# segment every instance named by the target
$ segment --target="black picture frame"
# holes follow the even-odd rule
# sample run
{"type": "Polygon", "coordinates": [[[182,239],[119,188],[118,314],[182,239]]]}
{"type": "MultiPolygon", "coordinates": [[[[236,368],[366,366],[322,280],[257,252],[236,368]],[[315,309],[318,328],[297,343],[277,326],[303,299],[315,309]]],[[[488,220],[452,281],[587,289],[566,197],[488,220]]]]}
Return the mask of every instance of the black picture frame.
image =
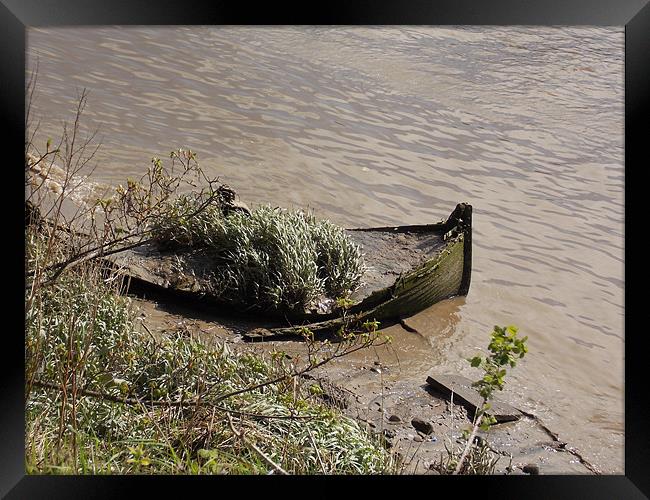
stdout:
{"type": "Polygon", "coordinates": [[[3,0],[0,4],[0,43],[2,116],[6,125],[4,154],[5,174],[12,172],[3,185],[5,247],[8,251],[5,266],[24,284],[24,217],[17,207],[24,206],[18,176],[24,152],[25,40],[26,27],[80,25],[313,24],[520,25],[596,25],[625,26],[625,298],[625,466],[625,474],[618,476],[554,476],[470,477],[454,478],[439,476],[281,478],[277,477],[237,477],[131,476],[93,477],[71,476],[26,476],[24,468],[24,337],[19,333],[24,325],[23,304],[15,285],[6,285],[3,304],[7,316],[16,319],[5,326],[0,401],[0,496],[10,498],[110,498],[132,494],[135,486],[143,486],[151,497],[159,492],[187,494],[187,487],[206,486],[217,495],[226,486],[234,486],[249,494],[253,486],[264,494],[268,493],[268,481],[273,481],[279,492],[321,497],[356,486],[367,496],[397,483],[398,488],[424,488],[427,495],[436,495],[438,487],[460,481],[456,486],[478,496],[493,493],[501,498],[647,498],[650,493],[650,454],[648,389],[643,370],[648,364],[644,330],[631,328],[639,312],[627,307],[627,298],[635,296],[634,288],[643,289],[641,267],[636,267],[632,250],[639,247],[642,208],[640,191],[644,186],[642,175],[649,162],[641,160],[648,134],[648,105],[650,91],[650,0],[413,0],[409,2],[371,1],[348,2],[332,1],[315,5],[304,2],[300,6],[282,5],[272,2],[253,6],[245,3],[201,2],[194,0],[111,0],[3,0]],[[275,483],[281,480],[291,481],[284,485],[275,483]]]}

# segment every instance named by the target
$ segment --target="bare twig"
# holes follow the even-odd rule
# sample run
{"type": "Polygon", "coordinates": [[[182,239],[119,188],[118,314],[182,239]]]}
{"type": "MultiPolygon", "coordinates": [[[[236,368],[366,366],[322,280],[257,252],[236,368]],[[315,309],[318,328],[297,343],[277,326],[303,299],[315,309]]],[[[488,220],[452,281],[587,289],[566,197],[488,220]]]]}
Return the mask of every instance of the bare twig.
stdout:
{"type": "MultiPolygon", "coordinates": [[[[478,414],[475,418],[474,424],[470,435],[468,439],[454,471],[453,474],[455,475],[459,474],[462,469],[469,454],[471,448],[474,444],[474,440],[475,438],[483,418],[483,414],[478,414]]],[[[485,405],[485,399],[483,403],[485,405]]]]}
{"type": "Polygon", "coordinates": [[[328,363],[335,359],[339,358],[368,347],[372,343],[364,343],[341,352],[336,352],[332,355],[324,359],[317,363],[311,363],[299,370],[295,370],[290,373],[284,374],[273,379],[244,388],[240,389],[218,396],[217,401],[220,401],[231,397],[237,395],[249,392],[271,385],[281,382],[290,378],[299,377],[328,363]]]}
{"type": "Polygon", "coordinates": [[[322,470],[323,474],[327,474],[327,471],[325,466],[322,460],[319,450],[312,433],[308,426],[306,427],[309,436],[313,447],[316,453],[317,458],[321,467],[321,472],[322,470]]]}

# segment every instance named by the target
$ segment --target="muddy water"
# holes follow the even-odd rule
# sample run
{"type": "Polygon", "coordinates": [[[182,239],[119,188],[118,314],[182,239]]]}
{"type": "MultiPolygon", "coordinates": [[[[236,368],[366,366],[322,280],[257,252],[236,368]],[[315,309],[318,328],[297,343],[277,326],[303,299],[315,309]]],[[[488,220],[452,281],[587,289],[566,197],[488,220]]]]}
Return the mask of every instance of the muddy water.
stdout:
{"type": "Polygon", "coordinates": [[[28,64],[39,60],[38,98],[34,110],[42,119],[38,141],[60,134],[60,120],[70,116],[77,88],[91,90],[85,122],[88,131],[98,127],[103,145],[94,179],[115,184],[143,172],[153,155],[163,156],[180,145],[197,151],[203,166],[239,191],[244,202],[271,202],[283,206],[311,206],[319,215],[348,226],[425,223],[445,218],[458,201],[468,201],[475,207],[474,270],[470,295],[439,304],[411,319],[421,336],[398,329],[390,355],[399,357],[401,375],[417,377],[431,369],[477,376],[464,359],[483,347],[493,324],[516,324],[529,339],[530,355],[512,372],[506,392],[511,401],[534,413],[605,472],[623,473],[624,262],[623,73],[624,35],[622,28],[441,27],[331,28],[95,27],[28,30],[28,64]]]}

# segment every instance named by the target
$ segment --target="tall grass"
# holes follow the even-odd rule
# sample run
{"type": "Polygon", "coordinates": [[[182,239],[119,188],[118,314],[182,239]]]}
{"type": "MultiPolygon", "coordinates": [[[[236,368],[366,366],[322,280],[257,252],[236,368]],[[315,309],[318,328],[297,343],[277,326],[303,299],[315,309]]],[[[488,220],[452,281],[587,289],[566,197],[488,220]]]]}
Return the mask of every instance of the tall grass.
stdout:
{"type": "MultiPolygon", "coordinates": [[[[176,242],[180,245],[208,248],[214,255],[214,294],[224,300],[265,309],[303,310],[315,307],[319,301],[348,295],[360,286],[364,268],[361,250],[349,237],[343,229],[326,220],[318,220],[312,214],[301,211],[259,206],[250,213],[236,212],[224,217],[218,209],[206,211],[196,217],[181,220],[162,218],[158,220],[154,229],[157,240],[164,243],[176,242]]],[[[171,214],[188,209],[187,205],[195,202],[189,197],[181,197],[172,204],[171,214]]]]}
{"type": "MultiPolygon", "coordinates": [[[[313,342],[307,342],[309,363],[302,371],[287,365],[284,357],[263,358],[255,354],[232,351],[223,344],[209,345],[180,333],[154,335],[141,323],[130,299],[123,294],[120,272],[102,265],[97,257],[148,242],[152,231],[174,244],[197,246],[232,240],[236,234],[255,236],[263,226],[266,245],[254,246],[261,260],[286,268],[262,285],[261,298],[290,270],[305,271],[278,247],[280,240],[296,250],[304,242],[316,263],[320,255],[329,263],[353,254],[355,250],[324,250],[303,234],[281,235],[290,228],[273,227],[273,215],[308,226],[306,216],[263,209],[250,217],[257,229],[237,216],[223,217],[218,181],[205,178],[190,150],[171,153],[172,169],[168,171],[156,157],[141,182],[130,181],[113,196],[101,199],[66,220],[61,206],[72,197],[75,176],[92,158],[91,137],[80,142],[80,118],[87,97],[83,92],[73,125],[53,150],[49,140],[40,154],[32,142],[35,132],[26,118],[26,276],[25,297],[26,331],[25,341],[26,471],[30,473],[373,473],[394,471],[393,460],[379,442],[356,423],[322,401],[301,384],[299,375],[327,361],[313,342]],[[209,184],[195,195],[168,202],[189,174],[209,184]],[[45,189],[56,160],[62,162],[60,187],[54,195],[45,189]],[[181,166],[180,174],[174,174],[174,161],[181,166]],[[41,203],[49,199],[47,211],[41,203]]],[[[336,291],[343,281],[320,273],[318,264],[311,263],[310,280],[328,290],[336,291]]],[[[357,346],[345,339],[339,345],[354,346],[350,350],[335,348],[332,358],[373,344],[366,331],[357,346]]],[[[248,243],[241,241],[228,247],[228,253],[245,255],[248,243]]],[[[292,291],[280,296],[290,304],[309,296],[292,291]]],[[[244,279],[257,276],[253,261],[245,261],[244,279]]]]}
{"type": "Polygon", "coordinates": [[[43,289],[27,313],[26,358],[31,389],[27,398],[26,460],[29,473],[268,473],[275,470],[269,463],[288,473],[387,473],[394,467],[390,455],[358,424],[317,399],[305,388],[290,379],[248,390],[284,374],[282,365],[250,353],[233,353],[223,344],[210,345],[177,333],[157,339],[139,326],[130,299],[115,294],[115,284],[108,283],[98,268],[89,264],[80,266],[65,274],[55,287],[43,289]]]}

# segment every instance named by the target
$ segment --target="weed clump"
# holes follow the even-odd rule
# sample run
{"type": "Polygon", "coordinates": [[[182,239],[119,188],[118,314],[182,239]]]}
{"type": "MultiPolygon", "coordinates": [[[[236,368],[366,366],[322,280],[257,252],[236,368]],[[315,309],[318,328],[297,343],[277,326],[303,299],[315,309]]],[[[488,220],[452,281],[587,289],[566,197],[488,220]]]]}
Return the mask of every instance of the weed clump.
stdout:
{"type": "MultiPolygon", "coordinates": [[[[223,300],[267,310],[291,310],[296,311],[313,308],[321,300],[347,296],[360,286],[364,268],[361,250],[341,228],[326,220],[319,220],[308,212],[260,206],[250,212],[236,211],[224,216],[222,207],[214,206],[204,210],[194,217],[167,217],[159,219],[154,227],[154,238],[168,247],[171,241],[178,246],[200,247],[209,251],[214,261],[212,292],[223,300]]],[[[200,203],[189,196],[181,196],[172,203],[168,214],[188,213],[188,205],[200,203]]]]}
{"type": "Polygon", "coordinates": [[[55,287],[42,288],[27,311],[26,354],[28,395],[26,402],[26,462],[28,473],[163,473],[170,474],[253,473],[334,473],[363,474],[393,471],[392,457],[358,423],[320,401],[299,383],[295,385],[280,362],[249,353],[235,353],[224,344],[208,344],[181,332],[155,337],[142,330],[128,298],[116,295],[96,266],[83,265],[61,275],[55,287]]]}
{"type": "Polygon", "coordinates": [[[210,240],[210,236],[214,231],[215,226],[223,217],[223,209],[218,199],[210,203],[203,201],[200,196],[193,194],[182,194],[167,204],[164,213],[155,218],[152,228],[153,236],[160,247],[170,249],[187,248],[205,246],[210,240]],[[196,211],[202,204],[206,204],[202,210],[196,211]]]}

